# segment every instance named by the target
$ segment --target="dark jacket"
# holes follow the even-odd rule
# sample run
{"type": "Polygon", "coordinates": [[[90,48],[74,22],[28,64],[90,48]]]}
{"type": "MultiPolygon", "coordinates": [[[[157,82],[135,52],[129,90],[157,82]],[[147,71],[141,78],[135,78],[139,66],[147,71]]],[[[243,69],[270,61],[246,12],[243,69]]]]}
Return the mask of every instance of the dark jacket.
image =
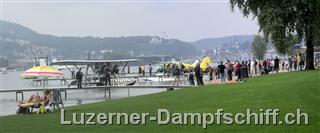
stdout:
{"type": "Polygon", "coordinates": [[[77,81],[78,80],[82,80],[83,78],[83,73],[81,71],[77,71],[76,76],[77,81]]]}

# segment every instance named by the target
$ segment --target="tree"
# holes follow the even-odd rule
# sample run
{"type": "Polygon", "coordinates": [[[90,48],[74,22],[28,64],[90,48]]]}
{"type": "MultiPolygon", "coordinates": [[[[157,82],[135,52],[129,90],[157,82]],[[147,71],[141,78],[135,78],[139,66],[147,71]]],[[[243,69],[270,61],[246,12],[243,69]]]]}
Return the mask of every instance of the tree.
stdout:
{"type": "Polygon", "coordinates": [[[299,40],[305,39],[304,40],[306,47],[306,69],[314,69],[313,56],[314,51],[313,47],[319,39],[320,35],[319,31],[320,21],[320,1],[318,0],[259,0],[230,0],[232,11],[237,6],[243,14],[247,17],[252,15],[258,19],[258,23],[260,27],[260,31],[262,31],[264,35],[275,47],[280,54],[285,54],[290,46],[290,41],[294,35],[298,35],[299,40]]]}
{"type": "Polygon", "coordinates": [[[267,50],[267,44],[266,40],[262,37],[258,35],[254,38],[254,41],[252,43],[252,50],[254,57],[258,59],[259,60],[263,60],[267,50]]]}
{"type": "Polygon", "coordinates": [[[296,35],[293,35],[295,36],[292,36],[291,40],[288,41],[289,47],[287,49],[286,54],[288,55],[292,55],[292,57],[295,53],[294,54],[294,49],[293,49],[295,44],[301,43],[299,42],[302,41],[298,39],[300,38],[296,35]]]}

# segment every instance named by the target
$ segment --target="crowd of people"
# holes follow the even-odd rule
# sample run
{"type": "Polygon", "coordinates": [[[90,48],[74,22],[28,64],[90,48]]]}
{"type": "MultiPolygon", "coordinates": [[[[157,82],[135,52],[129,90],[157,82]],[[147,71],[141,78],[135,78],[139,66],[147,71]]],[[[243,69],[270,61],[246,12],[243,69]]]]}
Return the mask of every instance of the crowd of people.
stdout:
{"type": "Polygon", "coordinates": [[[139,66],[138,69],[139,76],[145,76],[146,74],[145,75],[146,71],[145,69],[147,68],[150,76],[152,75],[152,72],[153,68],[151,64],[149,64],[146,66],[142,64],[142,65],[139,66]]]}
{"type": "MultiPolygon", "coordinates": [[[[277,57],[269,59],[261,60],[256,60],[254,57],[252,60],[248,60],[238,61],[239,60],[232,61],[228,60],[224,62],[222,61],[221,60],[217,66],[207,66],[206,72],[207,72],[209,76],[209,80],[218,80],[218,78],[221,82],[232,81],[241,81],[245,78],[248,78],[249,76],[264,75],[271,73],[277,73],[280,71],[299,71],[303,70],[305,65],[305,61],[301,54],[296,55],[296,56],[284,59],[281,59],[276,56],[277,57]]],[[[194,74],[190,73],[189,74],[190,85],[194,85],[192,76],[194,74]]],[[[201,83],[197,85],[202,85],[201,83]]]]}
{"type": "Polygon", "coordinates": [[[186,71],[181,63],[179,64],[168,64],[164,71],[169,77],[171,75],[175,77],[174,85],[178,85],[180,81],[180,76],[187,74],[187,78],[190,85],[204,85],[203,78],[204,73],[207,73],[209,77],[208,80],[210,81],[214,80],[218,80],[221,82],[240,82],[247,78],[251,76],[262,75],[266,75],[270,73],[277,73],[280,71],[300,71],[304,69],[304,63],[305,61],[301,54],[299,54],[293,57],[280,59],[279,57],[271,58],[263,60],[258,60],[254,58],[250,60],[246,60],[238,61],[239,60],[232,61],[228,60],[224,62],[220,61],[217,66],[211,65],[207,65],[207,67],[204,71],[200,66],[200,63],[197,64],[195,68],[190,69],[186,71]]]}
{"type": "MultiPolygon", "coordinates": [[[[174,77],[174,85],[179,85],[182,75],[187,76],[188,81],[190,85],[204,85],[203,79],[204,73],[207,73],[209,77],[209,81],[216,80],[220,80],[220,82],[242,81],[246,78],[252,76],[261,75],[265,75],[271,73],[277,73],[280,71],[294,71],[303,70],[305,61],[301,54],[285,59],[281,59],[277,57],[263,60],[258,60],[254,58],[251,60],[244,60],[240,61],[236,60],[234,61],[228,60],[224,62],[220,61],[216,66],[208,64],[206,68],[201,68],[199,63],[193,68],[186,69],[182,63],[172,63],[164,64],[163,67],[157,69],[157,72],[163,73],[169,77],[172,76],[174,77]]],[[[117,64],[112,67],[107,65],[101,68],[101,72],[103,76],[100,80],[107,85],[111,86],[110,80],[112,74],[117,74],[119,71],[117,64]]],[[[138,68],[138,72],[140,76],[146,76],[147,71],[151,77],[153,69],[151,64],[147,65],[140,65],[138,68]]],[[[81,83],[82,85],[83,74],[80,69],[71,77],[77,79],[78,83],[78,88],[82,88],[81,83]]]]}

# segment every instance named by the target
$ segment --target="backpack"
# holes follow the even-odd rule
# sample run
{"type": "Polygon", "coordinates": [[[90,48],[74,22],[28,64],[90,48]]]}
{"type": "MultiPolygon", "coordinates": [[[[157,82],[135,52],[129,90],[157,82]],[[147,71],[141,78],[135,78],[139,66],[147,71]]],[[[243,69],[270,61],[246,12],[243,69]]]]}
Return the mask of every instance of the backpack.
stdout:
{"type": "Polygon", "coordinates": [[[190,73],[188,77],[189,80],[194,80],[194,74],[192,73],[190,73]]]}
{"type": "Polygon", "coordinates": [[[180,75],[180,70],[177,66],[175,69],[175,75],[180,75]]]}

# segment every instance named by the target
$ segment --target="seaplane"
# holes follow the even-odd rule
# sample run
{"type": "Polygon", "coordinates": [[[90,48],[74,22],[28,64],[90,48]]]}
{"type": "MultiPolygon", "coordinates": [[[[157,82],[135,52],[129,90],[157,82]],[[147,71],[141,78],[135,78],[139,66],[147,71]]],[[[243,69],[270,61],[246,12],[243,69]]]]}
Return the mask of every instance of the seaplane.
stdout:
{"type": "Polygon", "coordinates": [[[207,71],[207,67],[212,64],[212,62],[210,58],[211,57],[204,57],[202,60],[198,59],[195,60],[192,64],[183,62],[184,61],[176,61],[174,60],[170,62],[157,63],[160,65],[157,66],[157,70],[158,74],[163,73],[169,70],[166,70],[168,66],[170,66],[172,64],[176,65],[180,65],[181,64],[183,66],[184,72],[188,72],[190,69],[194,69],[198,63],[199,65],[200,63],[200,68],[205,72],[207,71]]]}
{"type": "Polygon", "coordinates": [[[130,72],[130,63],[136,62],[140,62],[139,61],[138,59],[122,59],[120,60],[61,60],[52,62],[50,65],[59,67],[63,66],[69,70],[72,76],[71,77],[72,82],[68,83],[69,87],[76,84],[76,80],[75,80],[73,75],[81,68],[82,68],[83,78],[84,76],[83,84],[88,85],[104,86],[104,69],[106,67],[110,67],[111,69],[111,79],[112,85],[132,85],[136,82],[133,78],[129,79],[130,78],[125,78],[127,73],[131,73],[130,72]],[[127,72],[126,71],[127,68],[127,72]]]}
{"type": "MultiPolygon", "coordinates": [[[[158,62],[154,63],[157,64],[157,70],[155,75],[160,76],[164,76],[163,81],[174,81],[174,77],[170,77],[171,70],[171,66],[174,65],[182,65],[183,67],[183,71],[184,73],[188,73],[189,71],[190,70],[195,68],[197,64],[200,64],[200,69],[201,67],[202,71],[206,73],[207,71],[208,66],[212,64],[210,57],[204,57],[202,60],[198,59],[196,59],[191,65],[190,63],[186,63],[183,61],[176,61],[174,60],[170,62],[158,62]]],[[[158,81],[158,78],[154,77],[145,77],[147,78],[143,78],[143,80],[148,81],[158,81]]]]}

